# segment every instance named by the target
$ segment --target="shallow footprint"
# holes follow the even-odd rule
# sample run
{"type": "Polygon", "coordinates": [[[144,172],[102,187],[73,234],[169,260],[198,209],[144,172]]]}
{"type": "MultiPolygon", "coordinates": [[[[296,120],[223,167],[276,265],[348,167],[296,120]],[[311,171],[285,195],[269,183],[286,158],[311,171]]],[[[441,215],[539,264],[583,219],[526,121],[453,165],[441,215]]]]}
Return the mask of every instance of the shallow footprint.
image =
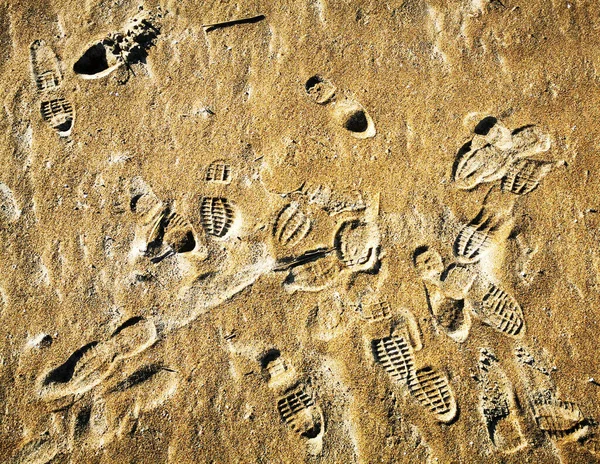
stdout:
{"type": "Polygon", "coordinates": [[[30,58],[34,80],[38,91],[42,92],[57,90],[62,84],[62,75],[60,71],[60,63],[54,51],[42,40],[35,40],[30,47],[30,58]]]}
{"type": "Polygon", "coordinates": [[[92,342],[77,350],[71,355],[67,361],[47,374],[43,381],[41,394],[48,401],[74,394],[80,394],[90,390],[109,376],[117,361],[131,357],[141,352],[153,344],[156,340],[157,335],[156,328],[152,322],[141,317],[135,317],[128,320],[115,330],[109,339],[101,342],[92,342]]]}
{"type": "Polygon", "coordinates": [[[479,379],[481,385],[480,400],[480,410],[490,439],[494,447],[505,453],[512,453],[522,448],[527,444],[522,435],[518,417],[518,404],[511,384],[494,354],[486,349],[482,349],[478,365],[480,374],[479,379]]]}

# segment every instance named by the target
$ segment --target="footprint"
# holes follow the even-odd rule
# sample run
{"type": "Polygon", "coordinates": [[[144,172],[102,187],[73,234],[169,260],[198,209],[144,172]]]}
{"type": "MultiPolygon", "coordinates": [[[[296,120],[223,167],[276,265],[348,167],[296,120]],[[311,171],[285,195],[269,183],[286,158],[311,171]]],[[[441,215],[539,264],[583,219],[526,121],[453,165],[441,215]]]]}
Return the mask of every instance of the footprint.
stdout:
{"type": "Polygon", "coordinates": [[[49,401],[70,395],[84,393],[90,390],[100,383],[111,374],[117,361],[135,356],[153,344],[157,338],[156,328],[152,322],[140,317],[134,317],[122,324],[107,340],[100,342],[92,342],[77,350],[71,355],[67,361],[47,374],[43,381],[41,393],[44,398],[49,401]]]}
{"type": "Polygon", "coordinates": [[[556,399],[550,391],[540,391],[535,394],[531,401],[532,408],[534,413],[535,421],[539,428],[552,438],[557,439],[564,439],[577,440],[586,436],[590,430],[590,421],[586,418],[577,404],[556,399]]]}
{"type": "Polygon", "coordinates": [[[318,104],[323,105],[329,103],[335,95],[336,89],[335,85],[328,80],[319,75],[315,75],[308,79],[305,85],[305,89],[310,98],[318,104]]]}
{"type": "Polygon", "coordinates": [[[334,284],[342,272],[342,264],[339,260],[336,255],[330,252],[321,252],[313,259],[292,266],[285,281],[284,286],[288,291],[293,292],[298,290],[312,292],[316,292],[324,290],[334,284]]]}
{"type": "Polygon", "coordinates": [[[470,286],[475,277],[463,267],[450,265],[445,272],[441,255],[437,251],[425,246],[417,248],[413,254],[413,262],[423,281],[427,302],[431,313],[437,325],[452,339],[458,343],[463,343],[468,337],[472,324],[468,303],[465,299],[470,286]]]}
{"type": "Polygon", "coordinates": [[[205,179],[207,182],[219,184],[229,184],[232,179],[232,169],[230,164],[225,160],[214,160],[208,167],[206,171],[205,179]]]}
{"type": "Polygon", "coordinates": [[[200,215],[202,225],[206,234],[218,238],[225,238],[232,228],[235,218],[235,210],[232,204],[227,198],[219,197],[205,197],[201,200],[200,215]]]}
{"type": "Polygon", "coordinates": [[[314,455],[319,454],[322,450],[325,427],[323,412],[305,383],[297,380],[295,369],[283,359],[279,350],[273,349],[267,352],[261,360],[261,366],[267,377],[269,388],[279,393],[276,403],[276,408],[280,415],[281,419],[302,437],[306,439],[309,453],[314,455]]]}
{"type": "Polygon", "coordinates": [[[336,232],[334,240],[334,246],[337,252],[338,258],[349,268],[362,269],[367,270],[373,268],[378,260],[379,234],[377,228],[374,224],[363,222],[357,219],[353,219],[342,223],[336,232]]]}
{"type": "Polygon", "coordinates": [[[471,190],[480,184],[495,181],[504,177],[515,162],[541,152],[549,150],[550,146],[550,139],[548,135],[541,133],[535,126],[527,126],[511,132],[494,118],[488,117],[481,121],[476,128],[474,137],[459,150],[453,168],[453,182],[458,189],[471,190]]]}
{"type": "Polygon", "coordinates": [[[33,78],[35,82],[38,92],[44,92],[57,90],[62,84],[62,75],[60,69],[60,63],[54,51],[42,40],[35,40],[30,47],[30,60],[32,68],[33,78]]]}
{"type": "Polygon", "coordinates": [[[290,365],[286,361],[281,355],[280,351],[276,349],[271,349],[261,358],[261,365],[263,372],[266,376],[269,388],[276,390],[285,389],[293,382],[296,376],[295,369],[290,365]]]}
{"type": "Polygon", "coordinates": [[[333,113],[335,118],[341,126],[349,132],[353,137],[361,139],[371,138],[376,135],[376,131],[374,123],[371,117],[364,107],[359,103],[349,98],[335,103],[333,113]]]}
{"type": "Polygon", "coordinates": [[[158,214],[154,219],[145,240],[146,244],[146,248],[145,255],[148,257],[155,256],[150,259],[154,263],[158,263],[164,259],[174,254],[181,254],[195,251],[197,247],[196,233],[192,225],[183,217],[175,212],[171,212],[169,206],[158,214]],[[163,249],[166,245],[167,250],[163,249]]]}
{"type": "Polygon", "coordinates": [[[72,104],[62,95],[60,91],[62,84],[62,75],[60,71],[60,63],[54,51],[42,40],[35,40],[30,47],[30,60],[33,78],[37,91],[42,95],[40,103],[40,112],[44,121],[57,132],[60,137],[67,137],[71,134],[75,116],[72,104]]]}
{"type": "Polygon", "coordinates": [[[524,195],[529,193],[536,189],[543,178],[552,170],[556,163],[545,161],[541,161],[525,159],[521,159],[516,161],[510,166],[506,175],[502,178],[501,185],[501,191],[513,193],[519,195],[524,195]]]}
{"type": "Polygon", "coordinates": [[[330,104],[332,116],[336,123],[354,137],[361,139],[370,138],[376,136],[376,131],[374,123],[371,117],[364,107],[357,101],[349,97],[336,98],[336,87],[332,82],[319,75],[314,75],[307,80],[305,84],[305,89],[307,94],[311,100],[320,105],[330,104]]]}
{"type": "Polygon", "coordinates": [[[504,221],[502,216],[490,211],[484,207],[473,220],[472,220],[460,230],[455,240],[453,247],[454,254],[460,263],[471,264],[479,261],[485,253],[492,249],[497,244],[506,236],[506,229],[511,225],[510,221],[504,221]]]}
{"type": "Polygon", "coordinates": [[[19,208],[13,193],[11,189],[4,183],[0,182],[0,223],[3,224],[12,223],[18,220],[21,215],[21,211],[19,208]]]}
{"type": "Polygon", "coordinates": [[[523,312],[518,302],[508,293],[497,285],[490,282],[484,277],[479,277],[475,284],[469,293],[468,298],[471,302],[471,307],[474,313],[482,322],[498,331],[515,338],[521,337],[525,331],[525,326],[523,312]]]}
{"type": "Polygon", "coordinates": [[[337,192],[324,185],[307,182],[301,187],[301,193],[306,196],[309,204],[314,204],[332,216],[345,212],[354,212],[364,210],[367,206],[361,193],[357,191],[351,191],[337,192]]]}
{"type": "Polygon", "coordinates": [[[394,380],[402,383],[406,382],[410,375],[413,375],[415,370],[415,362],[412,347],[410,341],[404,336],[393,335],[384,338],[372,341],[372,350],[376,362],[382,365],[382,366],[394,380]]]}
{"type": "Polygon", "coordinates": [[[106,441],[111,435],[119,437],[134,433],[137,427],[140,415],[153,410],[162,405],[175,394],[179,383],[179,379],[176,371],[161,364],[148,364],[137,368],[134,372],[118,376],[101,392],[99,400],[105,402],[106,420],[109,431],[103,437],[106,441]]]}
{"type": "Polygon", "coordinates": [[[22,445],[12,457],[9,462],[12,464],[46,464],[52,462],[60,453],[62,446],[47,433],[22,445]]]}
{"type": "Polygon", "coordinates": [[[479,361],[480,402],[480,409],[490,440],[495,448],[505,453],[513,453],[526,446],[527,444],[522,435],[518,417],[519,407],[513,388],[498,360],[492,352],[486,349],[482,349],[479,361]]]}
{"type": "Polygon", "coordinates": [[[292,202],[283,208],[276,219],[273,231],[273,235],[277,242],[283,246],[288,248],[292,248],[298,244],[309,234],[312,224],[310,218],[300,207],[298,203],[292,202]]]}
{"type": "Polygon", "coordinates": [[[49,100],[42,101],[40,105],[41,116],[48,125],[58,132],[58,135],[62,137],[68,137],[71,133],[75,117],[73,108],[70,102],[64,98],[60,97],[49,100]]]}
{"type": "Polygon", "coordinates": [[[347,323],[347,319],[344,314],[345,308],[340,296],[337,292],[332,295],[329,295],[319,301],[318,303],[310,313],[308,318],[307,325],[311,333],[311,336],[321,341],[328,342],[337,337],[346,329],[347,323]]]}
{"type": "Polygon", "coordinates": [[[316,403],[312,395],[308,393],[308,390],[305,385],[300,384],[289,390],[277,400],[277,408],[282,420],[286,423],[297,433],[308,440],[309,450],[313,454],[317,454],[321,451],[325,424],[322,410],[316,403]]]}
{"type": "Polygon", "coordinates": [[[392,310],[388,301],[378,296],[377,292],[371,292],[364,296],[360,301],[357,308],[361,318],[369,322],[376,322],[392,318],[392,310]]]}
{"type": "Polygon", "coordinates": [[[155,24],[157,19],[162,15],[143,11],[130,20],[121,32],[111,33],[105,38],[89,46],[73,66],[73,71],[83,79],[99,79],[107,76],[123,65],[128,66],[140,62],[145,62],[148,55],[148,51],[155,43],[160,31],[155,24]]]}
{"type": "Polygon", "coordinates": [[[408,378],[408,385],[409,391],[416,399],[419,403],[433,414],[439,422],[445,423],[449,423],[455,419],[458,411],[456,400],[453,392],[449,384],[446,376],[430,367],[425,367],[415,372],[411,372],[408,378]]]}

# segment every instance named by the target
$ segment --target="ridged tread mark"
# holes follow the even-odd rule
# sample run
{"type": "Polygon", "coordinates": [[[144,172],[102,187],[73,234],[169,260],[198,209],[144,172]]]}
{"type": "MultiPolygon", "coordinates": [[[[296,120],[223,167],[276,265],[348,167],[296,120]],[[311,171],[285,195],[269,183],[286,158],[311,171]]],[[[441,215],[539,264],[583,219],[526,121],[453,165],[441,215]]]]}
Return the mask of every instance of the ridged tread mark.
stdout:
{"type": "Polygon", "coordinates": [[[403,337],[392,336],[372,341],[373,350],[376,361],[381,364],[391,377],[399,382],[403,382],[407,380],[411,373],[414,373],[415,365],[412,349],[410,343],[403,337]]]}
{"type": "Polygon", "coordinates": [[[30,58],[34,79],[38,92],[44,92],[56,90],[61,87],[62,81],[62,76],[60,70],[60,65],[57,57],[53,50],[42,40],[35,40],[30,47],[30,58]]]}
{"type": "Polygon", "coordinates": [[[493,241],[493,236],[496,226],[493,221],[492,217],[486,216],[482,212],[472,221],[461,229],[456,238],[454,245],[454,253],[461,262],[470,263],[478,261],[483,253],[489,248],[493,241]]]}
{"type": "Polygon", "coordinates": [[[440,422],[450,422],[456,415],[457,410],[456,401],[447,379],[444,375],[434,370],[430,367],[426,367],[419,370],[408,377],[408,384],[409,392],[425,407],[435,415],[440,422]]]}
{"type": "Polygon", "coordinates": [[[536,189],[543,178],[551,171],[554,163],[550,162],[522,159],[513,163],[509,168],[506,174],[502,179],[501,184],[502,191],[509,192],[519,195],[524,195],[529,193],[536,189]]]}
{"type": "Polygon", "coordinates": [[[65,137],[70,135],[73,126],[74,114],[72,104],[64,98],[61,97],[50,100],[42,101],[40,105],[40,110],[42,117],[51,127],[57,131],[60,136],[65,137]]]}
{"type": "Polygon", "coordinates": [[[223,160],[215,160],[207,167],[205,179],[208,182],[223,184],[227,184],[231,182],[232,174],[232,170],[230,164],[223,160]]]}
{"type": "Polygon", "coordinates": [[[515,336],[519,335],[524,326],[521,308],[514,298],[497,286],[492,283],[484,296],[481,303],[481,312],[484,317],[484,321],[496,329],[508,335],[515,336]]]}
{"type": "Polygon", "coordinates": [[[576,403],[560,400],[550,397],[541,397],[536,399],[532,402],[535,420],[539,428],[554,438],[562,438],[579,430],[588,425],[589,421],[584,415],[579,407],[576,403]]]}
{"type": "Polygon", "coordinates": [[[292,247],[296,245],[307,236],[311,228],[311,222],[309,217],[295,203],[291,203],[282,209],[277,218],[274,226],[273,235],[279,243],[286,247],[292,247]]]}
{"type": "Polygon", "coordinates": [[[388,302],[384,300],[374,300],[376,301],[361,302],[359,306],[360,315],[364,319],[368,321],[373,322],[391,318],[392,314],[391,308],[388,302]]]}
{"type": "Polygon", "coordinates": [[[226,236],[232,226],[234,221],[235,211],[232,204],[228,199],[221,197],[206,197],[202,199],[200,212],[202,225],[206,233],[209,235],[221,238],[226,236]]]}
{"type": "Polygon", "coordinates": [[[322,432],[323,425],[322,420],[322,414],[319,407],[315,403],[314,399],[305,391],[302,384],[288,392],[277,400],[277,408],[283,421],[287,423],[293,430],[305,437],[310,439],[315,438],[322,432]]]}

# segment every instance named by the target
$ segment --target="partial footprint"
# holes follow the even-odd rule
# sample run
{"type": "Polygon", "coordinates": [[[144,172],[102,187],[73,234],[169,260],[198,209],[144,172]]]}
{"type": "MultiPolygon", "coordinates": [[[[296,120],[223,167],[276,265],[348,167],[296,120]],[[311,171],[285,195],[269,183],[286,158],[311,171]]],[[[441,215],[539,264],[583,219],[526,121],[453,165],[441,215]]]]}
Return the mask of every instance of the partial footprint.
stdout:
{"type": "Polygon", "coordinates": [[[73,108],[70,102],[64,98],[60,97],[49,100],[41,101],[40,111],[43,119],[48,125],[58,132],[58,135],[62,137],[68,137],[71,133],[75,117],[73,108]]]}
{"type": "Polygon", "coordinates": [[[320,252],[314,254],[314,258],[311,257],[305,261],[300,258],[299,264],[292,265],[284,284],[285,288],[289,291],[293,292],[298,290],[302,291],[315,292],[324,290],[334,284],[342,272],[342,264],[334,253],[328,252],[320,252]]]}
{"type": "Polygon", "coordinates": [[[476,128],[474,137],[459,150],[453,169],[453,180],[457,188],[470,190],[482,183],[491,182],[503,178],[511,166],[518,160],[526,158],[537,153],[547,151],[550,147],[550,138],[533,126],[527,126],[511,132],[494,118],[488,117],[481,121],[476,128]]]}
{"type": "Polygon", "coordinates": [[[508,232],[511,226],[511,222],[503,217],[503,215],[495,213],[485,207],[478,213],[479,214],[460,230],[455,240],[453,248],[454,253],[457,259],[460,263],[469,264],[477,262],[481,259],[484,254],[495,247],[499,246],[500,242],[508,236],[508,232]]]}
{"type": "Polygon", "coordinates": [[[525,326],[523,313],[521,308],[517,301],[508,293],[494,284],[481,279],[470,293],[470,297],[472,300],[472,309],[475,315],[479,317],[484,323],[501,332],[512,337],[521,337],[525,331],[525,326]]]}
{"type": "Polygon", "coordinates": [[[208,182],[218,184],[228,184],[231,182],[233,173],[232,172],[232,168],[230,164],[227,160],[214,160],[208,167],[206,171],[205,180],[208,182]]]}
{"type": "Polygon", "coordinates": [[[300,384],[288,390],[288,391],[277,400],[277,409],[283,421],[287,423],[292,429],[303,437],[307,439],[311,454],[318,454],[321,450],[325,424],[322,410],[315,401],[312,395],[308,391],[305,385],[300,384]]]}
{"type": "Polygon", "coordinates": [[[472,324],[468,303],[465,299],[467,293],[474,278],[465,268],[451,265],[445,272],[441,255],[437,251],[425,246],[417,248],[413,254],[413,262],[422,279],[429,309],[436,323],[450,338],[459,343],[464,342],[468,337],[472,324]]]}
{"type": "Polygon", "coordinates": [[[110,375],[117,361],[131,357],[141,352],[150,346],[156,341],[157,335],[156,328],[152,322],[140,317],[134,317],[122,324],[106,341],[89,343],[73,353],[67,361],[47,374],[43,380],[41,394],[48,401],[74,394],[80,394],[92,389],[110,375]]]}
{"type": "Polygon", "coordinates": [[[61,450],[62,446],[54,439],[46,433],[40,437],[25,443],[19,448],[9,461],[12,464],[46,464],[52,462],[61,450]]]}
{"type": "Polygon", "coordinates": [[[482,349],[479,361],[479,380],[481,388],[480,397],[480,410],[490,439],[494,447],[505,453],[512,453],[523,448],[527,444],[522,435],[518,417],[519,407],[512,385],[500,365],[499,361],[492,352],[486,349],[482,349]]]}
{"type": "Polygon", "coordinates": [[[348,98],[335,103],[334,111],[334,116],[340,125],[350,133],[353,137],[361,139],[371,138],[376,135],[376,131],[374,123],[371,117],[364,107],[360,103],[348,98]]]}
{"type": "Polygon", "coordinates": [[[305,85],[305,89],[310,98],[318,104],[323,105],[330,102],[334,96],[336,91],[336,87],[333,83],[319,75],[315,75],[308,79],[305,85]]]}
{"type": "Polygon", "coordinates": [[[342,223],[336,232],[334,240],[334,246],[337,252],[338,257],[348,268],[365,269],[372,269],[378,260],[379,234],[377,227],[372,223],[364,222],[358,219],[354,219],[342,223]]]}
{"type": "Polygon", "coordinates": [[[309,204],[313,204],[326,211],[329,215],[333,216],[344,212],[359,211],[366,209],[366,203],[361,193],[357,191],[343,191],[341,192],[332,190],[331,188],[321,184],[316,184],[309,182],[305,182],[301,189],[301,193],[306,196],[309,204]]]}
{"type": "Polygon", "coordinates": [[[155,24],[160,15],[143,11],[135,17],[131,19],[121,32],[111,33],[105,38],[89,46],[73,67],[75,73],[85,79],[97,79],[105,77],[120,67],[140,62],[144,62],[148,55],[148,51],[155,43],[160,31],[155,24]]]}
{"type": "Polygon", "coordinates": [[[33,76],[38,92],[55,91],[62,85],[62,74],[60,68],[60,63],[54,51],[42,40],[35,40],[30,47],[30,58],[33,76]]]}
{"type": "Polygon", "coordinates": [[[449,423],[455,419],[458,411],[456,400],[447,378],[444,374],[430,367],[426,367],[411,373],[408,378],[408,385],[409,391],[417,400],[421,405],[434,414],[437,420],[444,423],[449,423]]]}
{"type": "Polygon", "coordinates": [[[207,235],[217,238],[225,238],[231,230],[236,217],[236,212],[232,203],[227,198],[219,197],[205,197],[201,200],[200,215],[202,225],[207,235]]]}
{"type": "Polygon", "coordinates": [[[309,215],[303,211],[298,203],[292,202],[282,209],[276,219],[273,231],[273,235],[277,242],[283,246],[288,248],[292,248],[301,242],[310,232],[312,224],[309,215]]]}
{"type": "Polygon", "coordinates": [[[0,182],[0,224],[12,223],[18,220],[21,215],[21,211],[19,208],[13,193],[11,189],[4,183],[0,182]]]}
{"type": "Polygon", "coordinates": [[[556,399],[550,391],[540,391],[535,394],[531,401],[533,411],[536,422],[539,428],[552,438],[557,439],[564,439],[577,440],[586,436],[590,430],[590,421],[586,418],[578,405],[574,403],[556,399]]]}
{"type": "Polygon", "coordinates": [[[375,292],[370,292],[362,297],[357,307],[359,313],[361,318],[369,322],[376,322],[392,318],[392,310],[388,301],[381,297],[375,292]]]}
{"type": "Polygon", "coordinates": [[[357,101],[349,97],[336,98],[336,87],[332,82],[319,75],[314,75],[307,80],[305,84],[305,90],[309,97],[316,103],[321,105],[330,104],[332,109],[332,116],[338,125],[347,131],[354,137],[361,139],[370,138],[376,136],[376,131],[374,123],[371,117],[364,107],[357,101]]]}
{"type": "Polygon", "coordinates": [[[552,170],[556,163],[552,162],[524,159],[520,159],[513,163],[509,168],[506,174],[502,179],[501,184],[501,191],[513,193],[519,195],[524,195],[529,193],[536,189],[543,178],[552,170]]]}

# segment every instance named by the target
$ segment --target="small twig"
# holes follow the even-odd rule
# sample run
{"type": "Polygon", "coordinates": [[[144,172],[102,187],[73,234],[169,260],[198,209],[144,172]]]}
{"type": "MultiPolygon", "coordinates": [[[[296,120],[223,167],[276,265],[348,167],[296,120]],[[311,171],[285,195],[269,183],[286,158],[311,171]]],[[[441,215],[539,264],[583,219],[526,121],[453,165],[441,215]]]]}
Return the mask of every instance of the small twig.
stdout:
{"type": "Polygon", "coordinates": [[[203,25],[203,27],[207,33],[217,29],[228,27],[241,24],[251,23],[255,23],[261,21],[265,19],[265,15],[257,15],[257,16],[227,21],[210,24],[203,25]]]}

